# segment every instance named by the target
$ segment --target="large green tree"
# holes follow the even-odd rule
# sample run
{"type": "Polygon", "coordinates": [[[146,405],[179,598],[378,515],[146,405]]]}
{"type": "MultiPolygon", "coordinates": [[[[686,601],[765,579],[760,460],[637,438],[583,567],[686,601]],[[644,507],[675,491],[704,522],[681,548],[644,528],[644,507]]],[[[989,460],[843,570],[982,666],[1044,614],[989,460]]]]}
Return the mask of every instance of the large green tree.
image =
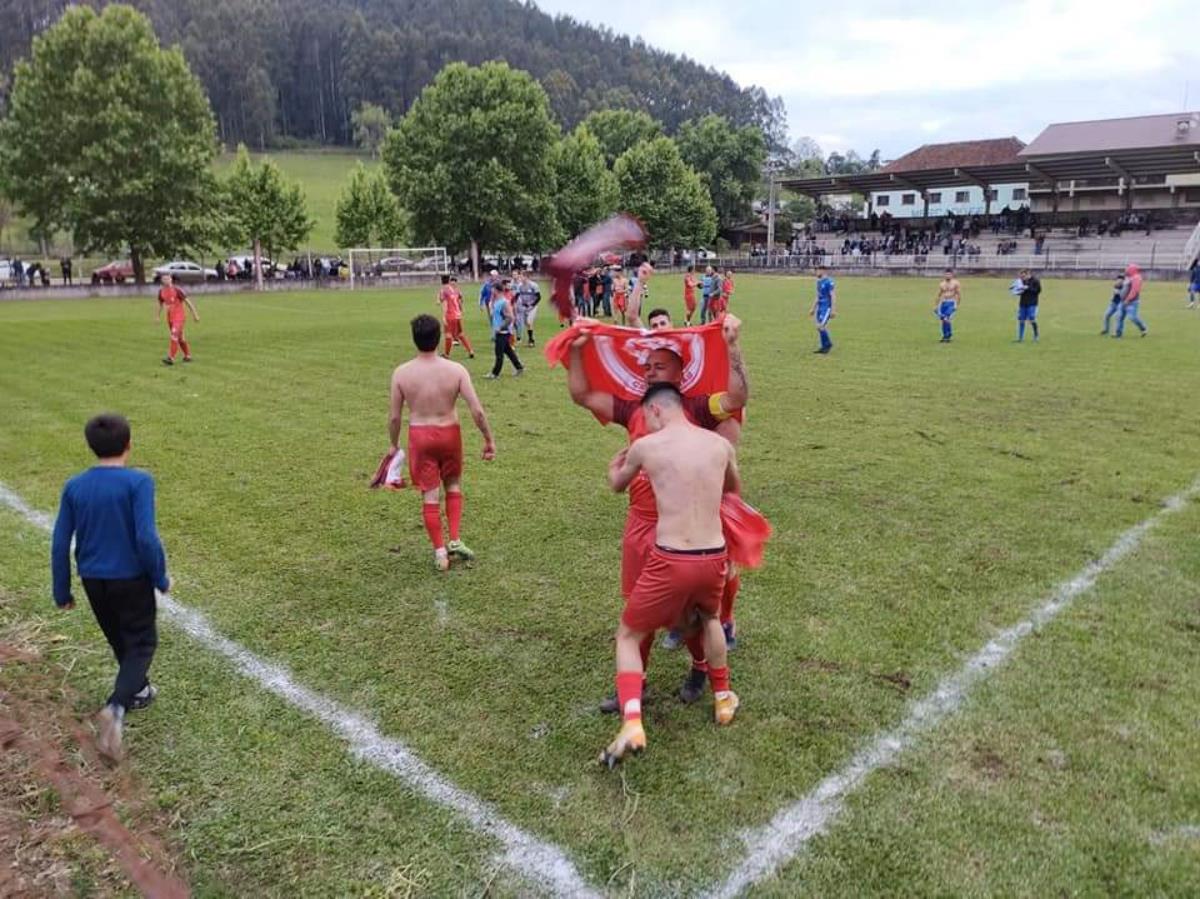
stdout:
{"type": "Polygon", "coordinates": [[[400,243],[405,228],[403,215],[397,200],[388,187],[385,174],[380,170],[370,172],[358,162],[336,205],[336,222],[335,239],[339,246],[345,248],[382,246],[391,247],[400,243]]]}
{"type": "Polygon", "coordinates": [[[216,149],[213,118],[204,92],[177,49],[165,50],[159,46],[150,22],[132,7],[113,4],[98,13],[82,5],[68,8],[57,22],[34,41],[31,57],[16,64],[7,117],[0,124],[0,191],[11,197],[39,234],[70,230],[80,251],[118,252],[128,248],[138,282],[143,282],[146,255],[168,256],[208,246],[214,236],[215,179],[210,168],[216,149]]]}
{"type": "Polygon", "coordinates": [[[676,137],[683,160],[701,175],[710,193],[720,229],[731,228],[745,221],[752,211],[752,202],[760,187],[767,150],[762,131],[754,124],[736,128],[725,117],[709,114],[695,121],[685,122],[676,137]]]}
{"type": "Polygon", "coordinates": [[[617,210],[619,201],[619,188],[615,177],[606,165],[603,153],[598,140],[582,125],[553,147],[552,159],[555,175],[555,209],[559,223],[569,236],[574,236],[592,224],[610,215],[617,210]]]}
{"type": "Polygon", "coordinates": [[[271,260],[275,260],[278,250],[294,250],[302,244],[311,232],[314,222],[308,217],[304,195],[299,185],[284,178],[277,166],[268,158],[256,164],[251,159],[244,145],[239,145],[236,160],[223,188],[229,216],[227,235],[231,242],[253,245],[256,272],[261,286],[261,269],[259,265],[264,248],[271,260]]]}
{"type": "Polygon", "coordinates": [[[707,190],[698,174],[683,161],[676,143],[669,138],[661,137],[639,143],[627,150],[615,163],[614,170],[619,186],[621,207],[641,219],[648,231],[650,246],[661,249],[702,247],[715,236],[717,223],[716,214],[707,190]]]}
{"type": "Polygon", "coordinates": [[[390,133],[382,155],[391,186],[409,215],[414,238],[457,247],[469,246],[475,259],[480,248],[534,250],[545,248],[562,236],[554,214],[552,148],[559,136],[543,88],[530,76],[496,61],[474,68],[461,63],[449,64],[416,100],[408,113],[390,133]]]}
{"type": "Polygon", "coordinates": [[[607,164],[611,166],[626,151],[640,142],[651,140],[663,134],[663,125],[645,112],[622,108],[599,110],[588,115],[582,123],[598,140],[603,150],[607,164]]]}

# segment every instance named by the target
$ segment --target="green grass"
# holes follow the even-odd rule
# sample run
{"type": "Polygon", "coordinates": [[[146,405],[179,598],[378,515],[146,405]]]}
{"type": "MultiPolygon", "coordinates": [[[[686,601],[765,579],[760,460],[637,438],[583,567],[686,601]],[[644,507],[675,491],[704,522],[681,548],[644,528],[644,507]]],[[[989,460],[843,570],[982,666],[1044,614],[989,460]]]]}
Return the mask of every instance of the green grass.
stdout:
{"type": "MultiPolygon", "coordinates": [[[[803,794],[1000,628],[1019,620],[1053,588],[1196,477],[1195,313],[1185,313],[1177,286],[1149,284],[1143,310],[1153,334],[1117,342],[1096,337],[1107,284],[1047,281],[1040,345],[1013,345],[1013,305],[1004,280],[968,280],[954,344],[938,346],[932,280],[840,279],[834,354],[818,358],[807,318],[811,280],[741,278],[736,299],[754,392],[740,456],[748,495],[777,528],[764,568],[745,577],[733,674],[745,709],[732,729],[716,731],[707,704],[682,709],[667,697],[683,673],[683,657],[658,651],[651,666],[650,752],[613,776],[593,764],[616,723],[589,710],[610,689],[623,499],[605,491],[604,467],[623,439],[568,402],[562,373],[534,363],[526,377],[478,385],[498,435],[499,460],[478,462],[479,438],[467,425],[466,539],[481,555],[473,569],[434,574],[415,496],[373,494],[364,486],[386,442],[386,387],[391,366],[409,355],[406,320],[433,305],[429,291],[206,297],[189,332],[198,361],[189,368],[158,366],[166,337],[141,300],[0,303],[0,479],[41,509],[52,510],[63,478],[89,464],[80,426],[98,409],[122,409],[134,423],[135,460],[158,478],[160,524],[182,601],[205,611],[225,634],[292,668],[300,681],[366,711],[458,784],[493,802],[509,819],[566,848],[592,882],[641,896],[695,892],[724,876],[742,856],[738,834],[803,794]]],[[[1196,843],[1170,829],[1200,822],[1200,776],[1195,756],[1200,511],[1193,505],[1016,656],[955,718],[852,799],[849,815],[761,893],[1188,893],[1197,890],[1196,843]]],[[[417,880],[421,894],[527,890],[494,860],[495,847],[382,774],[348,757],[330,735],[233,675],[207,652],[168,630],[155,668],[161,703],[131,726],[132,765],[173,819],[199,895],[382,893],[396,878],[417,880]]],[[[87,704],[102,701],[110,672],[87,613],[61,616],[48,606],[45,537],[0,510],[0,573],[8,615],[51,620],[73,651],[59,654],[87,704]]],[[[484,344],[482,321],[468,319],[468,332],[484,344]]],[[[679,304],[666,278],[656,296],[679,304]]]]}

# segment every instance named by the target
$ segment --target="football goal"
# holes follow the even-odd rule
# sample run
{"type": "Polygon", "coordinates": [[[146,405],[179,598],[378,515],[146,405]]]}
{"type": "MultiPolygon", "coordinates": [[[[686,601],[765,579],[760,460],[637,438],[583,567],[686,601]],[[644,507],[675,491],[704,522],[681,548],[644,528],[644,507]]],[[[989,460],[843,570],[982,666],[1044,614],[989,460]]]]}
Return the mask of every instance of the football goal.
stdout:
{"type": "Polygon", "coordinates": [[[451,272],[451,261],[444,247],[407,247],[403,248],[355,248],[348,251],[349,280],[351,288],[390,285],[403,285],[437,280],[439,276],[451,272]]]}

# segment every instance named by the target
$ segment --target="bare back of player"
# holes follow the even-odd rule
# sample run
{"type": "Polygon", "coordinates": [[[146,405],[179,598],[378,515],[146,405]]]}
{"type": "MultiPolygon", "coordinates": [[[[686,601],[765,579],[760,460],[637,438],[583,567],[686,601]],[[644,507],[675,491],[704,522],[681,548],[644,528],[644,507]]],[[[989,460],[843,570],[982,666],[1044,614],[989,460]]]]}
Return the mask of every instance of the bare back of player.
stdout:
{"type": "Polygon", "coordinates": [[[435,565],[441,570],[448,569],[450,556],[469,561],[474,555],[459,538],[462,504],[462,439],[456,407],[459,396],[464,399],[484,440],[483,459],[493,459],[496,451],[494,439],[485,413],[467,370],[462,365],[435,355],[441,336],[440,324],[434,316],[422,315],[413,319],[412,330],[419,356],[395,368],[391,380],[389,430],[392,452],[398,450],[404,407],[409,406],[408,461],[411,480],[424,497],[423,516],[435,553],[435,565]],[[450,534],[449,546],[444,542],[441,526],[440,509],[443,487],[446,494],[446,508],[450,534]]]}
{"type": "Polygon", "coordinates": [[[616,636],[617,697],[623,718],[622,729],[601,755],[602,763],[612,766],[629,752],[640,752],[647,745],[641,718],[641,695],[644,671],[640,648],[643,638],[659,629],[690,625],[699,620],[715,698],[715,720],[722,725],[733,720],[739,698],[729,688],[727,649],[719,615],[728,567],[720,510],[723,493],[740,489],[734,446],[719,435],[689,423],[682,396],[674,385],[661,383],[650,386],[641,404],[650,433],[620,452],[610,464],[609,481],[615,491],[624,491],[641,471],[651,480],[657,508],[656,544],[627,600],[616,636]]]}
{"type": "Polygon", "coordinates": [[[626,464],[638,465],[647,475],[653,487],[658,513],[656,541],[660,547],[679,550],[717,549],[725,545],[719,511],[723,492],[736,492],[738,476],[733,445],[718,433],[690,424],[679,406],[679,416],[630,446],[626,456],[626,464]]]}

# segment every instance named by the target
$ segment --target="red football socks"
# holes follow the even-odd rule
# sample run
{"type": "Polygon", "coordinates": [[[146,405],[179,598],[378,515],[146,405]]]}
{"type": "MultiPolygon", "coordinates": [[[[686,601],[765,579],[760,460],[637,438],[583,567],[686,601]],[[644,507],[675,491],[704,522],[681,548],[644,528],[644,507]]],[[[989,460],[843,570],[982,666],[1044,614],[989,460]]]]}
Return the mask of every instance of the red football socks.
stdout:
{"type": "Polygon", "coordinates": [[[449,491],[446,495],[446,514],[450,541],[458,541],[460,534],[460,529],[463,507],[463,494],[458,491],[449,491]]]}
{"type": "Polygon", "coordinates": [[[733,619],[733,608],[740,589],[740,573],[726,581],[721,603],[720,618],[722,624],[727,624],[733,619]]]}
{"type": "Polygon", "coordinates": [[[709,668],[708,673],[711,686],[714,694],[730,691],[730,672],[728,666],[721,668],[709,668]]]}
{"type": "Polygon", "coordinates": [[[435,550],[443,549],[445,545],[441,521],[439,503],[424,503],[422,512],[424,522],[427,532],[435,550]]]}
{"type": "Polygon", "coordinates": [[[469,340],[465,333],[462,333],[457,337],[469,355],[474,355],[473,349],[469,340]]]}
{"type": "Polygon", "coordinates": [[[641,718],[641,703],[643,684],[643,673],[639,671],[621,671],[616,674],[616,682],[619,707],[623,718],[627,720],[641,718]]]}

